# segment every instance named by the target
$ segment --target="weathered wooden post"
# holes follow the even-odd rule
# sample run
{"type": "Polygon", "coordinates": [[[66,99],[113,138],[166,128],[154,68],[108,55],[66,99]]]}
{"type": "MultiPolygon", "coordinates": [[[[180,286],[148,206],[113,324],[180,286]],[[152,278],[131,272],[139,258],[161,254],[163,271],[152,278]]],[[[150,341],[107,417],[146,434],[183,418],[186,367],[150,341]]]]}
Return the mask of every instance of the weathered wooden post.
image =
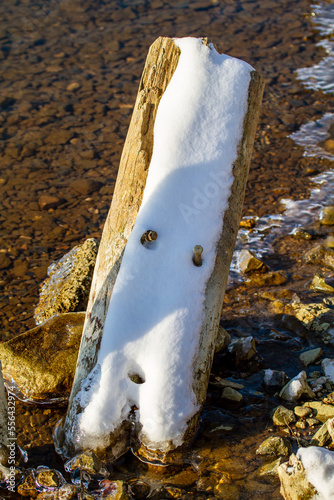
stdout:
{"type": "Polygon", "coordinates": [[[194,437],[200,412],[205,399],[228,274],[241,214],[246,183],[263,90],[262,78],[246,63],[217,53],[208,40],[158,38],[149,51],[122,156],[112,203],[105,226],[96,264],[75,377],[65,422],[56,432],[56,448],[64,455],[71,456],[86,448],[114,459],[136,443],[137,453],[147,459],[167,461],[194,437]]]}

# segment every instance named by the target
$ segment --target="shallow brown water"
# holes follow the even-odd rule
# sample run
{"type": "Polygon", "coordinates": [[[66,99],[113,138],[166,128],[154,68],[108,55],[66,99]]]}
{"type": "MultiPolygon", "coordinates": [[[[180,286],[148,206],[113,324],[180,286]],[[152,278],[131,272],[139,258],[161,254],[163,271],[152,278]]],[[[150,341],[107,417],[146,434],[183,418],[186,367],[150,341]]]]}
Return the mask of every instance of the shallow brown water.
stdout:
{"type": "MultiPolygon", "coordinates": [[[[320,35],[312,28],[309,2],[305,0],[205,1],[133,0],[114,2],[67,0],[37,1],[3,0],[0,5],[0,226],[0,289],[1,339],[6,340],[34,326],[33,311],[38,299],[38,289],[50,262],[59,258],[73,246],[89,237],[100,237],[111,199],[120,156],[148,47],[159,36],[208,36],[222,52],[245,60],[265,76],[266,88],[246,194],[244,213],[260,216],[282,211],[281,198],[306,198],[311,183],[310,173],[325,171],[332,165],[329,160],[303,157],[303,149],[287,137],[309,120],[317,120],[333,108],[334,95],[308,90],[296,79],[295,69],[316,64],[325,53],[315,45],[320,35]],[[54,208],[41,210],[43,195],[57,197],[54,208]]],[[[255,499],[260,495],[274,500],[280,498],[277,484],[255,479],[252,472],[264,462],[254,456],[257,445],[267,437],[267,412],[279,401],[254,394],[242,410],[235,413],[224,406],[210,386],[200,434],[191,453],[204,459],[197,471],[190,466],[163,476],[155,471],[147,472],[147,467],[129,456],[115,466],[114,478],[146,477],[157,491],[165,483],[197,492],[191,498],[255,499]],[[233,421],[234,431],[210,431],[210,417],[217,425],[217,409],[227,413],[233,421]],[[211,485],[223,477],[222,470],[231,475],[222,488],[213,490],[211,485]],[[194,486],[200,475],[203,479],[201,489],[194,486]],[[221,463],[218,474],[209,468],[221,463]]],[[[273,329],[277,324],[274,314],[266,313],[256,294],[242,285],[229,289],[225,302],[224,326],[237,336],[246,332],[259,340],[259,352],[265,362],[256,368],[285,369],[288,375],[296,375],[299,351],[304,344],[289,335],[285,343],[275,341],[273,329]]],[[[17,403],[17,428],[20,444],[29,451],[29,466],[46,465],[62,468],[61,460],[53,452],[51,430],[65,410],[17,403]]],[[[274,255],[267,258],[271,267],[289,270],[293,290],[303,294],[312,271],[302,268],[298,256],[307,242],[297,244],[288,236],[277,241],[274,255]]],[[[243,375],[224,364],[224,358],[217,357],[213,369],[214,374],[242,379],[243,375]]],[[[259,391],[256,369],[247,382],[248,390],[259,391]]]]}

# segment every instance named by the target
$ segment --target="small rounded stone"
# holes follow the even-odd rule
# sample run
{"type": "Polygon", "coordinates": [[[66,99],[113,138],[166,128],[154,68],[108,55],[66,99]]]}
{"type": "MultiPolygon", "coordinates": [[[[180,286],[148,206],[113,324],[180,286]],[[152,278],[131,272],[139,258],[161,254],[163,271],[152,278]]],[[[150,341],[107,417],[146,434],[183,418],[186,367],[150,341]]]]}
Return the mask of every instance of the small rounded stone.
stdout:
{"type": "Polygon", "coordinates": [[[308,407],[298,406],[297,405],[294,409],[294,414],[301,418],[305,418],[311,415],[312,415],[312,409],[308,407]]]}

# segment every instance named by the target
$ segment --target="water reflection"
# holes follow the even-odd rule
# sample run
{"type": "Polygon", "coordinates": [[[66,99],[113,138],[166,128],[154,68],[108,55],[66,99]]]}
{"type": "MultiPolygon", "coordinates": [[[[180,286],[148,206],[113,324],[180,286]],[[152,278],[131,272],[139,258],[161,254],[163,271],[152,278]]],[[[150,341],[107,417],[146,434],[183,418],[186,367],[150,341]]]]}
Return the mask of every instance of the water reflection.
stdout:
{"type": "Polygon", "coordinates": [[[317,64],[309,68],[302,68],[297,71],[298,78],[302,81],[307,88],[315,90],[320,90],[326,93],[334,91],[334,43],[330,38],[334,31],[334,4],[330,2],[326,3],[324,2],[320,4],[312,6],[313,10],[312,14],[314,18],[314,23],[316,28],[324,38],[317,45],[325,50],[327,54],[327,56],[317,64]]]}

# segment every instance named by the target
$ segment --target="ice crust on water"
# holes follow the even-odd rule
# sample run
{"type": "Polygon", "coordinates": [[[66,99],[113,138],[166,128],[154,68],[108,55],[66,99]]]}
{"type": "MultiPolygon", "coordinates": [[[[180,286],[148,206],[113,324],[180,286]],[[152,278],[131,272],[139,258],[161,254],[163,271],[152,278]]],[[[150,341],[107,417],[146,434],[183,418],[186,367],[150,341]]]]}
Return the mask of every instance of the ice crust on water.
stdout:
{"type": "Polygon", "coordinates": [[[97,365],[91,376],[84,383],[78,398],[84,409],[79,418],[80,441],[83,446],[95,448],[106,444],[108,435],[127,419],[132,406],[137,406],[136,418],[141,424],[146,443],[154,443],[154,448],[166,449],[171,440],[175,446],[181,445],[188,420],[199,410],[192,387],[192,372],[204,311],[205,288],[215,263],[215,249],[220,236],[223,214],[226,209],[233,179],[232,167],[237,157],[237,148],[242,136],[244,118],[247,110],[248,89],[253,68],[240,60],[218,54],[213,47],[205,46],[200,39],[186,38],[175,40],[181,51],[179,63],[170,83],[160,102],[154,128],[154,148],[142,204],[132,233],[127,244],[108,310],[97,365]],[[149,229],[158,232],[158,238],[148,249],[140,243],[141,236],[149,229]],[[203,265],[197,268],[192,261],[192,250],[195,244],[203,245],[203,265]],[[128,374],[138,374],[144,382],[138,385],[129,378],[128,374]]]}
{"type": "Polygon", "coordinates": [[[312,500],[333,500],[334,496],[334,452],[328,450],[324,448],[311,446],[307,448],[298,448],[297,457],[301,460],[306,472],[307,480],[314,486],[318,493],[312,497],[312,500]]]}

